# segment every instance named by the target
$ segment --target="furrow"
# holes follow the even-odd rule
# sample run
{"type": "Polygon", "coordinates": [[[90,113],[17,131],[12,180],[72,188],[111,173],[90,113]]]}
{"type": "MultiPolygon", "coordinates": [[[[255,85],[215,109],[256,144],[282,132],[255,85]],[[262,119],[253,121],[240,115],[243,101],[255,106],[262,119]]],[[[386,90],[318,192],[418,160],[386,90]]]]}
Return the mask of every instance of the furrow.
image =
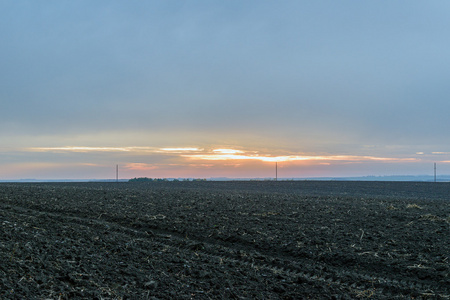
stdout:
{"type": "Polygon", "coordinates": [[[217,260],[254,269],[267,271],[293,278],[297,278],[298,282],[312,282],[338,286],[355,292],[371,290],[380,294],[400,295],[409,293],[413,291],[425,295],[431,295],[447,299],[450,298],[448,289],[433,292],[436,288],[435,286],[404,280],[400,281],[380,276],[374,276],[343,269],[335,270],[328,265],[325,272],[324,267],[315,262],[304,259],[300,261],[282,261],[271,255],[258,253],[265,261],[255,259],[253,253],[229,245],[225,246],[219,243],[183,237],[178,233],[159,229],[139,230],[116,223],[97,219],[77,217],[55,212],[48,212],[30,209],[17,206],[2,204],[3,207],[13,210],[18,214],[28,216],[34,216],[44,215],[62,223],[68,223],[115,232],[117,234],[123,234],[144,239],[149,239],[155,244],[165,247],[195,252],[205,256],[212,260],[217,260]],[[355,282],[348,282],[352,277],[355,282]]]}

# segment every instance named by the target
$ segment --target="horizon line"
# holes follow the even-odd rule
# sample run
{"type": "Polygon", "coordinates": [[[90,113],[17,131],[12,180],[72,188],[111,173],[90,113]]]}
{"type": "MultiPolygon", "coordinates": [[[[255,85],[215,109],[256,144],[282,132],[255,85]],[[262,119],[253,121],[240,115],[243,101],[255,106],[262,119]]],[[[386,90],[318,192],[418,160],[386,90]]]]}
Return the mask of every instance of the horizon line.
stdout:
{"type": "MultiPolygon", "coordinates": [[[[434,181],[434,175],[427,175],[373,175],[351,176],[333,176],[311,177],[278,177],[278,181],[304,181],[308,180],[327,181],[351,180],[356,181],[409,181],[413,182],[434,181]]],[[[217,177],[144,177],[122,178],[117,180],[120,182],[127,182],[131,179],[137,178],[160,179],[166,179],[169,181],[189,179],[187,180],[202,179],[209,181],[276,181],[275,177],[222,177],[217,177]]],[[[23,183],[30,182],[39,182],[43,183],[48,182],[116,182],[117,178],[110,178],[70,179],[66,178],[58,179],[50,179],[22,178],[20,179],[0,179],[0,182],[6,183],[23,182],[23,183]]],[[[435,177],[438,179],[446,179],[450,182],[450,174],[442,174],[435,177]]]]}

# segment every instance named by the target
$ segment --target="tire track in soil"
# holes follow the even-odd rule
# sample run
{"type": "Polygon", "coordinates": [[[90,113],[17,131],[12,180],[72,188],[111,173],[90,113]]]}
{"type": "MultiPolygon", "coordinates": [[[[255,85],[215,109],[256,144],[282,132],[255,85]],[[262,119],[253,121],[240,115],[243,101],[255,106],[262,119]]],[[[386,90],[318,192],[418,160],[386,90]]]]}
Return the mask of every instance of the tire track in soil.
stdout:
{"type": "Polygon", "coordinates": [[[74,216],[58,212],[52,212],[1,203],[2,209],[14,210],[16,214],[31,217],[38,217],[44,215],[64,224],[70,223],[97,229],[111,231],[116,233],[148,240],[162,247],[194,252],[224,263],[243,266],[257,270],[264,270],[296,279],[297,283],[309,283],[322,284],[345,290],[359,297],[372,297],[376,296],[389,297],[400,297],[414,293],[423,297],[436,297],[444,299],[450,299],[450,292],[448,288],[401,279],[402,280],[347,270],[330,266],[311,258],[290,257],[286,255],[272,253],[258,249],[249,249],[249,245],[245,245],[208,238],[201,239],[184,236],[178,232],[152,227],[136,229],[116,221],[102,220],[100,215],[97,219],[74,216]]]}

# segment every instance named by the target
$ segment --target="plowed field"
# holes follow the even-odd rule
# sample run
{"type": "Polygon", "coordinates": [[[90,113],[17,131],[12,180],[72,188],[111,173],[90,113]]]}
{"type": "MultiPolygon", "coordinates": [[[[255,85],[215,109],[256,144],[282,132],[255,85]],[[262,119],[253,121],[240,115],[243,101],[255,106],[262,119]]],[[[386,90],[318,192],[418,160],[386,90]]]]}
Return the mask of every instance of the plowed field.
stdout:
{"type": "Polygon", "coordinates": [[[378,299],[411,298],[450,299],[449,259],[450,247],[450,183],[364,182],[305,182],[161,182],[139,183],[78,183],[0,184],[0,299],[300,299],[344,299],[367,298],[378,299]]]}

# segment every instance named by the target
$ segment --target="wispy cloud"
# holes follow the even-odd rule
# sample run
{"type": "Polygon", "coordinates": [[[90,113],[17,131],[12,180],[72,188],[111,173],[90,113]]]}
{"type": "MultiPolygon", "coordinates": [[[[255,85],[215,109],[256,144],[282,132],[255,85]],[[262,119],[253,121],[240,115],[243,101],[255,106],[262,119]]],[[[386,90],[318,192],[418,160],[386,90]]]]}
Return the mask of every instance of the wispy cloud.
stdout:
{"type": "MultiPolygon", "coordinates": [[[[417,158],[405,158],[387,157],[369,156],[347,155],[301,155],[297,154],[281,155],[274,155],[267,153],[262,154],[257,151],[251,150],[242,150],[230,148],[205,149],[197,147],[170,147],[165,148],[147,147],[100,147],[78,146],[65,146],[61,147],[38,147],[26,148],[25,151],[38,152],[71,152],[78,153],[101,152],[123,152],[131,154],[142,154],[151,155],[153,154],[173,156],[183,159],[194,160],[221,161],[236,161],[249,160],[265,162],[287,162],[310,161],[320,161],[325,162],[338,161],[357,162],[368,161],[391,162],[414,162],[418,160],[417,158]]],[[[128,168],[149,168],[149,166],[138,163],[130,163],[128,168]]],[[[434,154],[446,154],[443,152],[434,152],[434,154]]]]}
{"type": "Polygon", "coordinates": [[[265,162],[284,162],[307,161],[352,161],[356,162],[367,161],[392,162],[414,162],[418,160],[415,158],[394,158],[386,157],[368,156],[346,155],[323,155],[319,156],[299,155],[284,155],[280,156],[253,154],[248,154],[244,151],[231,149],[214,149],[210,153],[194,154],[186,154],[181,156],[192,159],[216,161],[237,160],[253,160],[265,162]]]}
{"type": "Polygon", "coordinates": [[[203,149],[192,147],[180,147],[178,148],[160,148],[159,150],[163,152],[187,152],[198,151],[202,151],[203,149]]]}
{"type": "Polygon", "coordinates": [[[194,147],[175,147],[171,148],[143,147],[136,146],[122,147],[102,147],[80,146],[62,146],[60,147],[31,147],[23,149],[29,152],[130,152],[163,153],[177,153],[196,152],[203,151],[203,149],[194,147]]]}
{"type": "Polygon", "coordinates": [[[216,153],[225,154],[229,154],[244,153],[244,151],[232,149],[214,149],[213,152],[216,153]]]}
{"type": "Polygon", "coordinates": [[[148,147],[100,147],[78,146],[66,146],[62,147],[32,147],[23,149],[26,151],[33,152],[154,152],[156,148],[148,147]]]}

